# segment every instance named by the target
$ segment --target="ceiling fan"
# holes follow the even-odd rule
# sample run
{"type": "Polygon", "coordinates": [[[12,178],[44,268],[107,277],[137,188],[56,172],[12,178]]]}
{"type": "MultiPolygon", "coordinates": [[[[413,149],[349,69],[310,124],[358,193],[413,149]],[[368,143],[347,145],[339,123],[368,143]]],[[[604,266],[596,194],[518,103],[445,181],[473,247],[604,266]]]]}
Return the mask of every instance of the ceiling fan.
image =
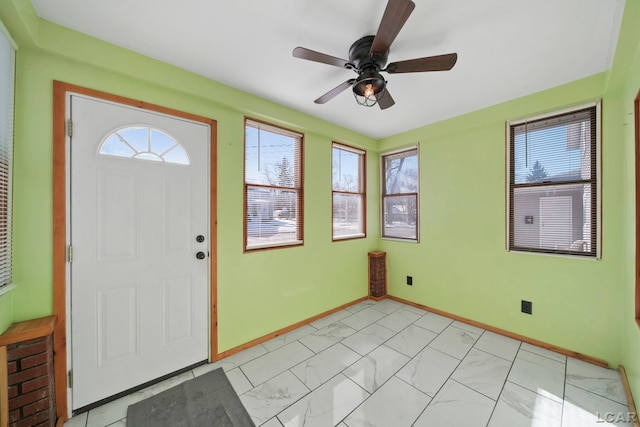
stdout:
{"type": "Polygon", "coordinates": [[[371,107],[377,103],[382,110],[393,106],[395,102],[386,87],[387,82],[379,72],[386,72],[390,74],[435,71],[446,71],[452,69],[457,60],[457,53],[452,53],[443,55],[419,58],[391,63],[386,65],[390,47],[415,7],[414,1],[408,0],[389,0],[376,34],[363,37],[352,44],[349,50],[349,61],[305,48],[297,46],[293,51],[294,57],[354,70],[359,77],[347,80],[318,98],[314,102],[318,104],[324,104],[351,86],[358,104],[371,107]]]}

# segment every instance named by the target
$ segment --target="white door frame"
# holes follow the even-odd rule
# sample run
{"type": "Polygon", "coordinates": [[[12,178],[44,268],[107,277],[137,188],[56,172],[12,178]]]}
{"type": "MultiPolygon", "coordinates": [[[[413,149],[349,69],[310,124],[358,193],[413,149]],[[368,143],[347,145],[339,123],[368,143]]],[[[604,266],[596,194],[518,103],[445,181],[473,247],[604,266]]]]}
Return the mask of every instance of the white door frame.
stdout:
{"type": "Polygon", "coordinates": [[[71,322],[67,322],[70,311],[70,291],[69,287],[70,269],[67,249],[70,235],[70,191],[70,153],[69,138],[67,134],[68,102],[70,92],[139,108],[206,124],[210,126],[210,157],[209,161],[210,181],[209,189],[210,193],[210,233],[209,282],[210,286],[209,361],[218,360],[217,337],[217,163],[217,121],[205,117],[191,114],[152,104],[60,82],[54,81],[53,138],[53,259],[54,315],[58,316],[54,334],[54,357],[57,415],[59,419],[66,420],[71,410],[71,390],[68,386],[68,370],[71,355],[70,330],[71,322]]]}

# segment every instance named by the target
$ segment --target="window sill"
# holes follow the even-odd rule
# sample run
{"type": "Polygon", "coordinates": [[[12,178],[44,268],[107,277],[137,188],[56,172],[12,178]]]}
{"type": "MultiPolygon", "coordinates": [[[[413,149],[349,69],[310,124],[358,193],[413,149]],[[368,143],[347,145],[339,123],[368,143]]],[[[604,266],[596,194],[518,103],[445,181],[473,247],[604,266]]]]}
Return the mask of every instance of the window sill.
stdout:
{"type": "Polygon", "coordinates": [[[300,240],[299,241],[285,242],[280,242],[276,244],[271,244],[255,245],[245,248],[245,253],[255,251],[270,249],[288,248],[289,247],[302,246],[304,241],[300,240]]]}
{"type": "Polygon", "coordinates": [[[1,296],[8,293],[17,287],[17,286],[15,283],[11,283],[5,286],[1,287],[0,288],[0,296],[1,296]]]}
{"type": "Polygon", "coordinates": [[[382,240],[392,241],[410,243],[419,243],[419,240],[417,239],[407,239],[392,237],[381,237],[382,240]]]}
{"type": "Polygon", "coordinates": [[[558,253],[538,252],[522,250],[512,249],[511,250],[507,249],[507,253],[524,254],[528,254],[540,256],[559,258],[574,259],[581,259],[586,260],[597,261],[602,258],[599,256],[575,255],[562,253],[558,253]]]}
{"type": "Polygon", "coordinates": [[[347,235],[337,237],[333,237],[333,241],[336,242],[348,240],[361,239],[366,237],[367,236],[363,233],[359,233],[355,234],[347,235]]]}

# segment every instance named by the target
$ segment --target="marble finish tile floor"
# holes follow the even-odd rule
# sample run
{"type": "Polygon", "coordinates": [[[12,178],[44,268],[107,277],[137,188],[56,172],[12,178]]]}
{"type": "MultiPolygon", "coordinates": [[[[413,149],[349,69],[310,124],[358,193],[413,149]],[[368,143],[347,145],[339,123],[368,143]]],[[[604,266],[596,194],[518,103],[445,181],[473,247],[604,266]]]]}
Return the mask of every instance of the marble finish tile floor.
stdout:
{"type": "Polygon", "coordinates": [[[431,426],[526,427],[633,427],[619,371],[600,367],[387,299],[379,302],[367,301],[357,304],[218,362],[200,367],[72,418],[65,423],[65,427],[125,427],[127,406],[218,367],[222,367],[256,425],[264,427],[411,427],[431,426]]]}

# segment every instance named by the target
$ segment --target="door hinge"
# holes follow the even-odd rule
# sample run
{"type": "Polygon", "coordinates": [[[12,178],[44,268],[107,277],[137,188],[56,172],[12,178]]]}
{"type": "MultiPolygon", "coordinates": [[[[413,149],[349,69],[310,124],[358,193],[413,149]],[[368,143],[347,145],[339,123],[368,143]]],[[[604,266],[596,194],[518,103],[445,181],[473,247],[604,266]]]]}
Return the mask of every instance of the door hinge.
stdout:
{"type": "Polygon", "coordinates": [[[68,247],[68,262],[71,263],[73,262],[73,246],[70,244],[68,247]]]}
{"type": "Polygon", "coordinates": [[[70,370],[68,372],[68,388],[73,388],[73,372],[74,371],[70,370]]]}
{"type": "Polygon", "coordinates": [[[67,135],[70,137],[74,136],[73,135],[73,123],[71,119],[70,118],[67,122],[67,135]]]}

